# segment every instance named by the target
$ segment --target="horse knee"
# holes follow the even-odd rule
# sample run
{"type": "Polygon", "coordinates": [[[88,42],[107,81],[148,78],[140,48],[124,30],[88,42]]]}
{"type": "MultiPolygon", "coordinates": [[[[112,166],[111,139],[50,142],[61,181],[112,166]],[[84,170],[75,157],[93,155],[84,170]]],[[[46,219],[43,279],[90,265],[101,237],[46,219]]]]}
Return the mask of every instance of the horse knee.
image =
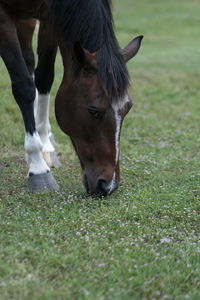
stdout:
{"type": "Polygon", "coordinates": [[[30,104],[34,102],[36,92],[34,83],[31,77],[25,80],[12,83],[12,91],[15,98],[18,104],[22,103],[26,104],[30,104]]]}
{"type": "Polygon", "coordinates": [[[42,70],[38,68],[36,68],[35,73],[35,84],[40,94],[48,94],[50,91],[53,83],[54,77],[54,71],[52,67],[47,68],[46,66],[46,69],[42,70]],[[46,76],[46,73],[48,69],[48,76],[46,76]]]}

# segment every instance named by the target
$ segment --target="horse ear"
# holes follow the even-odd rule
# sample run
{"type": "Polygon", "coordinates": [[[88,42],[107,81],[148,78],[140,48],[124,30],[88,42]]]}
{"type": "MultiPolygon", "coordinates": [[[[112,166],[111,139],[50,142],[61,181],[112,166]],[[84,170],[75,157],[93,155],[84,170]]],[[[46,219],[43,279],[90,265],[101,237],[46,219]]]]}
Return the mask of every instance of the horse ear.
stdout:
{"type": "Polygon", "coordinates": [[[143,35],[139,36],[133,39],[125,48],[121,50],[121,53],[125,61],[126,62],[127,62],[136,55],[139,50],[143,36],[141,36],[143,35]]]}
{"type": "Polygon", "coordinates": [[[96,57],[96,52],[92,53],[90,52],[86,49],[82,48],[79,42],[76,42],[74,46],[74,52],[77,59],[79,63],[83,66],[91,66],[96,67],[97,58],[96,57]]]}

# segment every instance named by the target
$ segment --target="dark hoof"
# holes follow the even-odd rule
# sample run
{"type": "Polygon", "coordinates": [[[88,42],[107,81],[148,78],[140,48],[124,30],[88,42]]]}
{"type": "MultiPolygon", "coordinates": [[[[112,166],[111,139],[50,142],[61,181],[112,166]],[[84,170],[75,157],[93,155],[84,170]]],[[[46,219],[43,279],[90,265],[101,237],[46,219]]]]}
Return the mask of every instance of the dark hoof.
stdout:
{"type": "Polygon", "coordinates": [[[52,163],[52,167],[53,167],[57,168],[61,166],[61,163],[58,158],[55,151],[54,152],[50,152],[51,161],[52,163]]]}
{"type": "Polygon", "coordinates": [[[49,173],[45,173],[36,175],[29,176],[28,181],[28,183],[29,191],[33,193],[44,191],[58,191],[59,189],[59,187],[51,172],[47,172],[49,173]]]}

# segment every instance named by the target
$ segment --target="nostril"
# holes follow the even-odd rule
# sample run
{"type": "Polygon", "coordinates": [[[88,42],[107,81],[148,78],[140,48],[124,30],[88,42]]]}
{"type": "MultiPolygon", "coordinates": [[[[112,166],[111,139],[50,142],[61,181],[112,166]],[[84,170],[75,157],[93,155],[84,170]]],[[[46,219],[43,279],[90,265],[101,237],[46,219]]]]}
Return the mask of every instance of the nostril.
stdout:
{"type": "Polygon", "coordinates": [[[118,188],[118,183],[115,181],[113,181],[109,183],[104,180],[100,179],[98,182],[98,187],[101,195],[105,196],[110,195],[118,188]]]}
{"type": "Polygon", "coordinates": [[[105,180],[99,180],[98,182],[98,186],[100,191],[104,196],[108,194],[109,190],[108,191],[108,186],[105,180]]]}

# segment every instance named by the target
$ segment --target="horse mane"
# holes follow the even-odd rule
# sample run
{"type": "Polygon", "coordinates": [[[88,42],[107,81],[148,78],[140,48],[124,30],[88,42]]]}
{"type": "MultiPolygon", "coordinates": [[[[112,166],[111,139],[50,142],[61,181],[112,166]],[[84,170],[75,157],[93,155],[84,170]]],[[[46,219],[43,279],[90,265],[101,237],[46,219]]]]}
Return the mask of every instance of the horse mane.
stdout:
{"type": "Polygon", "coordinates": [[[82,47],[92,52],[97,52],[97,61],[98,71],[108,93],[111,97],[112,101],[117,101],[123,98],[129,83],[129,75],[123,58],[120,52],[120,48],[115,35],[113,27],[113,21],[111,4],[111,0],[45,0],[49,8],[50,16],[52,18],[54,27],[60,32],[62,37],[69,47],[73,47],[76,42],[79,42],[82,47]]]}

